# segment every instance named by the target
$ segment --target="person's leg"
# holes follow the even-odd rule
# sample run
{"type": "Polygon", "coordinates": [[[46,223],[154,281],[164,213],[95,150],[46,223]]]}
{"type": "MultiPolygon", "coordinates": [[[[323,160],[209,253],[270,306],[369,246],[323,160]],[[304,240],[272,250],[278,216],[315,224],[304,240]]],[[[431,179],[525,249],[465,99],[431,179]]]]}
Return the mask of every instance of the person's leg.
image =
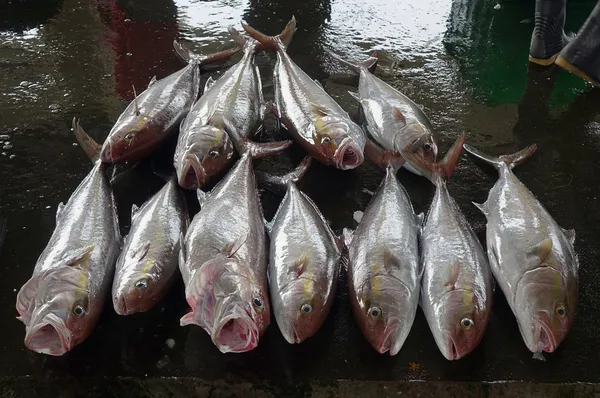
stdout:
{"type": "Polygon", "coordinates": [[[600,1],[599,1],[581,28],[575,39],[566,46],[555,61],[558,66],[600,87],[600,1]]]}
{"type": "Polygon", "coordinates": [[[535,11],[535,24],[531,39],[530,48],[529,60],[534,63],[545,66],[551,65],[568,41],[568,39],[563,30],[566,17],[566,0],[536,0],[535,11]]]}

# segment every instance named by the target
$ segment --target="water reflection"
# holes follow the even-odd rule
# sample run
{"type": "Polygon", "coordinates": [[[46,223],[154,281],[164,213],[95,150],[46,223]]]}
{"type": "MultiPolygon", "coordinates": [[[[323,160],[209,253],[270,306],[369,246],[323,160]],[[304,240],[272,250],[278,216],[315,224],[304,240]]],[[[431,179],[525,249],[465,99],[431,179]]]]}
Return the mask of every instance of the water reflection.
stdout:
{"type": "Polygon", "coordinates": [[[133,98],[132,85],[136,87],[138,93],[144,90],[151,78],[155,76],[159,79],[182,67],[182,63],[176,56],[173,49],[173,40],[178,38],[179,29],[177,21],[177,8],[172,0],[98,0],[98,8],[107,26],[110,30],[106,35],[106,40],[114,50],[115,56],[114,71],[116,92],[121,98],[129,100],[133,98]]]}
{"type": "Polygon", "coordinates": [[[7,31],[22,33],[23,31],[38,27],[39,25],[47,23],[50,19],[58,13],[64,0],[46,0],[42,2],[35,0],[22,0],[20,1],[3,1],[0,5],[0,32],[7,31]]]}

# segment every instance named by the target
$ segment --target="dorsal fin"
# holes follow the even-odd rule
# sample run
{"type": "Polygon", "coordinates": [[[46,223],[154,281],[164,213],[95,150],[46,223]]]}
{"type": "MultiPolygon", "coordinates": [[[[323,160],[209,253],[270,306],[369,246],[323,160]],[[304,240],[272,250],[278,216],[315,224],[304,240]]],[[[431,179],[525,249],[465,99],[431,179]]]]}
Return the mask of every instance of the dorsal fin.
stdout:
{"type": "Polygon", "coordinates": [[[140,111],[137,100],[137,95],[134,84],[132,87],[134,95],[133,104],[134,102],[134,112],[136,116],[140,115],[140,111]]]}

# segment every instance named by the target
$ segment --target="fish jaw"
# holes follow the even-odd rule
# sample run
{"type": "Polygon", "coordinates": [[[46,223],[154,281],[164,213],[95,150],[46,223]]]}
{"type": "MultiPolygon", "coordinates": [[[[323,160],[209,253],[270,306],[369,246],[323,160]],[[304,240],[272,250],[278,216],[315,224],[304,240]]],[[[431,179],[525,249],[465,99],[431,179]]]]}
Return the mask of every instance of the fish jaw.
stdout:
{"type": "Polygon", "coordinates": [[[105,163],[110,163],[110,164],[114,163],[116,159],[113,156],[113,146],[111,142],[110,138],[107,138],[101,148],[100,157],[101,161],[105,163]]]}
{"type": "Polygon", "coordinates": [[[363,150],[351,138],[347,137],[342,142],[335,151],[334,156],[334,160],[336,167],[342,170],[348,170],[353,169],[361,165],[364,161],[364,157],[363,150]]]}
{"type": "Polygon", "coordinates": [[[182,162],[181,171],[178,170],[178,182],[181,187],[185,189],[193,189],[202,188],[208,183],[208,176],[198,156],[194,154],[188,154],[182,162]]]}
{"type": "Polygon", "coordinates": [[[536,353],[542,351],[550,353],[554,351],[557,346],[557,342],[554,334],[549,326],[551,321],[550,317],[545,311],[541,311],[534,315],[534,324],[536,330],[534,334],[535,338],[534,343],[537,347],[536,353]]]}
{"type": "Polygon", "coordinates": [[[222,353],[240,353],[249,351],[257,347],[259,341],[260,333],[259,329],[255,322],[243,303],[236,302],[223,311],[219,321],[216,323],[211,337],[214,343],[222,353]]]}
{"type": "Polygon", "coordinates": [[[52,312],[50,312],[41,319],[28,328],[26,334],[24,341],[25,345],[31,350],[40,353],[53,356],[59,356],[63,355],[71,349],[72,335],[63,320],[52,312]]]}

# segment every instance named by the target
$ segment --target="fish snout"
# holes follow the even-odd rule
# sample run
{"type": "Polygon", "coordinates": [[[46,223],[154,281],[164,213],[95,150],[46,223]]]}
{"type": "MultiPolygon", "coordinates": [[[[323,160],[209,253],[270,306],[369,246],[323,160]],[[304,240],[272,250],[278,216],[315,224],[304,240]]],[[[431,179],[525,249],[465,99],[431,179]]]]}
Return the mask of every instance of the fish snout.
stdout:
{"type": "Polygon", "coordinates": [[[335,153],[335,162],[337,167],[342,170],[346,170],[353,169],[361,165],[364,161],[364,156],[363,151],[351,138],[345,138],[342,142],[338,147],[335,153]]]}
{"type": "Polygon", "coordinates": [[[554,351],[557,347],[556,340],[555,336],[550,326],[551,325],[551,321],[550,317],[546,311],[540,311],[533,315],[535,328],[534,340],[534,344],[537,348],[536,352],[544,351],[550,353],[554,351]]]}
{"type": "Polygon", "coordinates": [[[184,158],[181,172],[178,176],[179,184],[182,188],[189,189],[195,189],[204,187],[208,181],[208,176],[197,155],[193,154],[189,154],[184,158]]]}
{"type": "Polygon", "coordinates": [[[72,337],[70,332],[63,320],[54,314],[50,313],[41,320],[28,329],[24,341],[25,345],[31,350],[43,354],[55,356],[61,356],[70,350],[72,337]]]}
{"type": "Polygon", "coordinates": [[[101,149],[100,156],[101,161],[105,163],[113,163],[117,161],[120,157],[116,149],[116,145],[112,142],[110,138],[105,140],[105,141],[101,149]]]}

